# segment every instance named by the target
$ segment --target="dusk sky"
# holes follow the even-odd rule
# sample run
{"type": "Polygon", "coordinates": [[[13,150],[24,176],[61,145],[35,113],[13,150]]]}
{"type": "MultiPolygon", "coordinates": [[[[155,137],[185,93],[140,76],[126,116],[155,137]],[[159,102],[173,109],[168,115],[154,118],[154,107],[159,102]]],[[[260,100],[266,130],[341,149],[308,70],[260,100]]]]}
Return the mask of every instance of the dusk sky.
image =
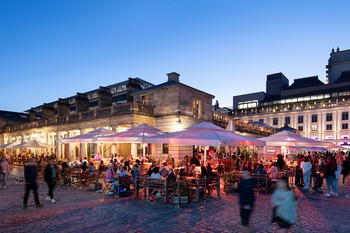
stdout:
{"type": "Polygon", "coordinates": [[[350,1],[302,0],[285,1],[277,0],[247,0],[241,1],[227,0],[151,0],[145,1],[57,0],[21,0],[0,0],[0,67],[1,89],[0,110],[17,111],[21,112],[37,106],[98,88],[127,80],[130,77],[138,77],[154,84],[159,84],[167,81],[167,73],[176,72],[180,74],[180,82],[214,95],[213,104],[217,99],[222,107],[232,106],[232,96],[265,90],[266,75],[282,71],[292,85],[294,79],[318,75],[320,80],[326,82],[326,67],[332,47],[342,50],[350,49],[350,1]]]}

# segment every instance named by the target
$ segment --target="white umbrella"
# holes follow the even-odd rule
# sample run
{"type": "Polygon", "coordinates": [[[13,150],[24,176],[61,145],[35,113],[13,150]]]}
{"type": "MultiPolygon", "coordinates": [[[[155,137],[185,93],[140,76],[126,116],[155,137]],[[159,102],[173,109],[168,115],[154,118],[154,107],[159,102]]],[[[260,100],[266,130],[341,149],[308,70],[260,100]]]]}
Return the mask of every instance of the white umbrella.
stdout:
{"type": "Polygon", "coordinates": [[[282,131],[264,138],[260,138],[258,139],[266,142],[266,146],[294,146],[313,147],[330,147],[334,146],[334,144],[329,142],[326,142],[301,136],[301,135],[298,134],[290,131],[286,130],[282,131]]]}
{"type": "Polygon", "coordinates": [[[5,144],[1,146],[0,145],[0,149],[13,149],[14,147],[15,146],[21,143],[18,141],[14,141],[16,142],[12,142],[5,144]]]}
{"type": "Polygon", "coordinates": [[[31,140],[31,141],[24,142],[19,144],[15,146],[14,145],[14,149],[21,148],[54,148],[55,146],[45,143],[35,140],[31,140]]]}
{"type": "Polygon", "coordinates": [[[99,142],[110,143],[116,142],[115,143],[121,142],[128,143],[144,143],[146,138],[153,136],[162,134],[162,131],[154,127],[150,126],[146,124],[141,124],[143,125],[136,126],[127,130],[127,131],[120,132],[108,135],[102,136],[95,140],[99,142]]]}
{"type": "Polygon", "coordinates": [[[249,137],[237,134],[226,130],[209,122],[203,122],[192,126],[182,131],[175,132],[158,135],[145,139],[146,142],[153,143],[163,143],[179,145],[190,145],[213,146],[264,146],[265,142],[249,137]]]}
{"type": "Polygon", "coordinates": [[[226,130],[233,132],[235,132],[236,131],[233,119],[230,119],[226,128],[226,130]]]}
{"type": "Polygon", "coordinates": [[[64,138],[59,140],[60,143],[96,143],[97,139],[102,136],[115,133],[116,132],[103,128],[99,128],[94,130],[93,130],[86,133],[71,137],[64,138]]]}

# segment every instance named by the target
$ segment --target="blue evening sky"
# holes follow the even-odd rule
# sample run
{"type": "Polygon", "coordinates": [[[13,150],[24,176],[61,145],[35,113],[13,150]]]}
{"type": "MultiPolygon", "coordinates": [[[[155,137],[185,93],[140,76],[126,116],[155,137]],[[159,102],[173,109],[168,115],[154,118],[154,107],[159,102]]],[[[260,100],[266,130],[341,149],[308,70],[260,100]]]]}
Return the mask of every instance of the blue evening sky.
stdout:
{"type": "Polygon", "coordinates": [[[317,75],[321,81],[325,82],[325,69],[331,49],[339,46],[340,50],[350,49],[349,11],[350,1],[306,0],[285,1],[281,0],[148,0],[30,0],[0,0],[0,67],[1,89],[0,110],[24,111],[33,107],[94,89],[127,80],[130,77],[138,77],[159,85],[167,80],[167,73],[178,72],[182,83],[215,95],[214,104],[217,99],[221,107],[232,106],[232,96],[265,90],[266,75],[282,71],[292,83],[294,79],[317,75]]]}

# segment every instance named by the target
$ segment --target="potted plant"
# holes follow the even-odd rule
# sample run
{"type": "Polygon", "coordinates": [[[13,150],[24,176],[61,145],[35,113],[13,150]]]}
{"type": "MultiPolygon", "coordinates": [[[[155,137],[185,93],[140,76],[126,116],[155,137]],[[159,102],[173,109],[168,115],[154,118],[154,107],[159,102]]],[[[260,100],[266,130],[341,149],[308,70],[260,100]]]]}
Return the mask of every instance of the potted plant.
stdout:
{"type": "Polygon", "coordinates": [[[235,183],[237,182],[236,175],[233,173],[226,173],[224,176],[224,190],[226,193],[230,193],[234,192],[235,183]]]}
{"type": "Polygon", "coordinates": [[[182,204],[188,204],[189,189],[189,185],[188,180],[184,179],[178,179],[175,184],[173,200],[174,203],[179,205],[182,204]]]}

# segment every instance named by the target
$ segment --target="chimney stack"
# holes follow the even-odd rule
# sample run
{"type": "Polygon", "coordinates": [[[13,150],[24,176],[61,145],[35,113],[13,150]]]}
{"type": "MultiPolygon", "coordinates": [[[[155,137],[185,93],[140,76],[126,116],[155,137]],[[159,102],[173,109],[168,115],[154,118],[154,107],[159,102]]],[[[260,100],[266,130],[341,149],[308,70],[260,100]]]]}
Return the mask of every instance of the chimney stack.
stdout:
{"type": "Polygon", "coordinates": [[[104,87],[100,86],[98,92],[98,106],[99,108],[103,108],[112,106],[112,100],[113,102],[112,95],[109,88],[104,87]]]}
{"type": "Polygon", "coordinates": [[[66,116],[70,114],[70,105],[68,101],[69,100],[59,98],[58,101],[57,106],[58,112],[58,116],[66,116]]]}
{"type": "Polygon", "coordinates": [[[89,109],[89,100],[86,94],[80,93],[77,92],[77,94],[75,98],[76,106],[76,111],[77,113],[84,112],[88,111],[89,109]]]}
{"type": "Polygon", "coordinates": [[[168,83],[170,81],[174,81],[179,82],[179,76],[181,75],[175,72],[171,72],[173,73],[169,73],[167,74],[168,78],[168,83]]]}

